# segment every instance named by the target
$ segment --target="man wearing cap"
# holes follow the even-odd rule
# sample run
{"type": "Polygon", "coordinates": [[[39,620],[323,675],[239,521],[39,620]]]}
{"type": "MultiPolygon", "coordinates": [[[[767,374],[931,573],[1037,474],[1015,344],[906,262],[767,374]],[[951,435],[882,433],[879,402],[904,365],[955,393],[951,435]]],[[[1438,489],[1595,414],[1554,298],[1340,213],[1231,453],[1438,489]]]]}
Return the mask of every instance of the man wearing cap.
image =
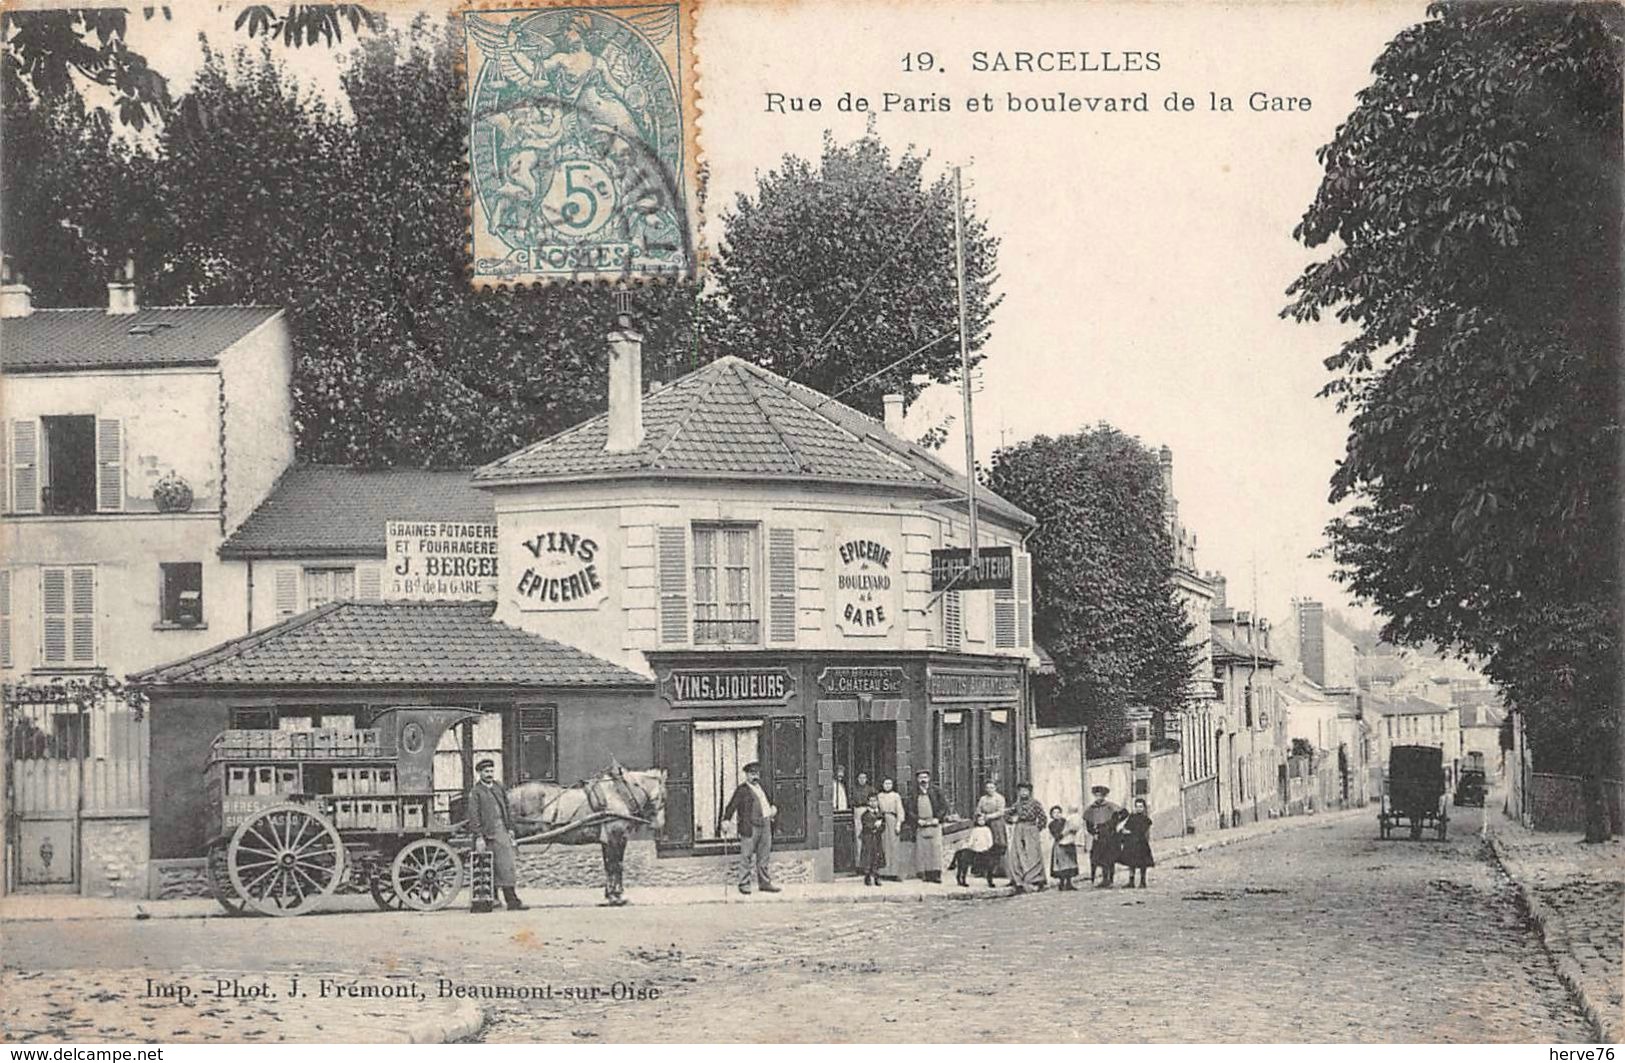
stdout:
{"type": "Polygon", "coordinates": [[[780,888],[772,883],[770,868],[772,840],[771,822],[776,813],[761,784],[761,765],[754,761],[744,765],[745,781],[740,783],[729,800],[723,812],[724,821],[737,818],[737,832],[741,846],[737,888],[741,894],[750,894],[753,880],[763,892],[779,892],[780,888]]]}
{"type": "Polygon", "coordinates": [[[1122,809],[1106,799],[1110,789],[1103,785],[1096,785],[1091,788],[1095,800],[1085,809],[1082,817],[1085,829],[1090,839],[1090,853],[1091,883],[1095,882],[1097,869],[1101,872],[1101,886],[1110,886],[1114,877],[1117,849],[1115,834],[1117,817],[1122,809]]]}
{"type": "Polygon", "coordinates": [[[527,908],[516,893],[516,848],[513,838],[513,823],[506,788],[496,779],[494,759],[485,758],[476,762],[478,780],[471,789],[467,801],[467,820],[469,829],[475,838],[476,851],[483,852],[489,847],[493,861],[493,886],[501,892],[508,910],[523,910],[527,908]]]}
{"type": "Polygon", "coordinates": [[[917,876],[929,882],[940,883],[944,864],[944,852],[941,822],[948,814],[948,806],[939,788],[932,785],[930,771],[921,770],[916,773],[916,788],[904,797],[904,833],[912,833],[914,841],[914,864],[917,876]]]}

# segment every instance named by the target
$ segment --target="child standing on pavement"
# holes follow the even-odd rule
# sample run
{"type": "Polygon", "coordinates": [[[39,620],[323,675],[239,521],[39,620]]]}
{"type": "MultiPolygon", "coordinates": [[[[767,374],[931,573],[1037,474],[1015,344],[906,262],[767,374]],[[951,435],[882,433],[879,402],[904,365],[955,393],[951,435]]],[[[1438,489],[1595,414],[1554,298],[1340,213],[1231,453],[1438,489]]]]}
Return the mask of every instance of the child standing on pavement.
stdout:
{"type": "Polygon", "coordinates": [[[1079,869],[1076,846],[1078,832],[1081,828],[1081,822],[1067,816],[1060,805],[1051,808],[1048,828],[1053,840],[1051,851],[1051,872],[1059,881],[1059,891],[1076,891],[1072,881],[1079,869]]]}
{"type": "Polygon", "coordinates": [[[884,835],[888,828],[885,814],[881,810],[879,792],[870,792],[867,797],[867,803],[861,813],[861,841],[859,865],[864,874],[864,885],[881,886],[881,871],[886,864],[885,854],[884,835]]]}
{"type": "Polygon", "coordinates": [[[1147,801],[1143,798],[1135,798],[1134,812],[1127,817],[1121,828],[1122,847],[1118,860],[1129,869],[1127,888],[1135,888],[1134,871],[1139,870],[1139,888],[1146,888],[1146,869],[1155,865],[1149,841],[1149,835],[1153,822],[1147,811],[1147,801]]]}

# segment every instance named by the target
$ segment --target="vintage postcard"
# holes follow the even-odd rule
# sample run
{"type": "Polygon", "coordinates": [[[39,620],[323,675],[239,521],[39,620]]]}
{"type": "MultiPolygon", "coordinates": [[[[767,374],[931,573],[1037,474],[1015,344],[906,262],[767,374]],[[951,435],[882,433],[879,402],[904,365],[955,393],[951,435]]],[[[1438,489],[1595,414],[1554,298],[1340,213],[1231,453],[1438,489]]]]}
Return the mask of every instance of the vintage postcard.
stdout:
{"type": "Polygon", "coordinates": [[[1609,1060],[1621,1030],[1619,434],[1622,11],[1618,4],[696,0],[380,0],[375,4],[6,5],[0,13],[0,677],[3,687],[0,1039],[29,1049],[119,1045],[137,1054],[239,1044],[1265,1044],[1567,1044],[1565,1059],[1609,1060]]]}

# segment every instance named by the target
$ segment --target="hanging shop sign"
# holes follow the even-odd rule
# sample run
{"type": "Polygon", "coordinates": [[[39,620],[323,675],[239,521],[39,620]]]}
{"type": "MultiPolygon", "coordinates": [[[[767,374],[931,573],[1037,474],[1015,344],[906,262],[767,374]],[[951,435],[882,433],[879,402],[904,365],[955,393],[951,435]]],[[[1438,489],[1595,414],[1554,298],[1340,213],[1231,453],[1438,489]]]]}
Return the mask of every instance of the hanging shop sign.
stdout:
{"type": "Polygon", "coordinates": [[[931,589],[933,593],[942,591],[1007,590],[1014,588],[1013,548],[1007,547],[981,547],[973,567],[968,547],[931,550],[931,589]]]}
{"type": "Polygon", "coordinates": [[[901,667],[841,667],[831,666],[823,669],[816,679],[821,690],[827,695],[897,695],[902,693],[905,673],[901,667]]]}
{"type": "Polygon", "coordinates": [[[784,705],[794,695],[794,679],[790,672],[782,667],[761,669],[674,669],[664,677],[661,683],[661,696],[675,707],[688,707],[754,705],[784,705]]]}
{"type": "Polygon", "coordinates": [[[836,546],[835,571],[835,614],[838,627],[847,637],[874,637],[889,634],[896,610],[894,588],[894,549],[888,541],[877,535],[860,534],[842,539],[836,546]]]}
{"type": "Polygon", "coordinates": [[[939,702],[972,701],[984,702],[991,700],[1008,701],[1019,698],[1021,693],[1021,677],[1016,672],[944,670],[931,669],[928,674],[926,686],[930,700],[939,702]]]}
{"type": "Polygon", "coordinates": [[[609,570],[604,553],[606,538],[598,528],[565,519],[555,523],[522,526],[515,540],[503,545],[503,580],[519,610],[534,612],[565,611],[595,609],[607,598],[609,570]]]}
{"type": "Polygon", "coordinates": [[[386,522],[387,560],[381,586],[382,597],[391,600],[450,600],[495,601],[499,595],[499,576],[497,526],[492,523],[475,523],[391,520],[386,522]]]}

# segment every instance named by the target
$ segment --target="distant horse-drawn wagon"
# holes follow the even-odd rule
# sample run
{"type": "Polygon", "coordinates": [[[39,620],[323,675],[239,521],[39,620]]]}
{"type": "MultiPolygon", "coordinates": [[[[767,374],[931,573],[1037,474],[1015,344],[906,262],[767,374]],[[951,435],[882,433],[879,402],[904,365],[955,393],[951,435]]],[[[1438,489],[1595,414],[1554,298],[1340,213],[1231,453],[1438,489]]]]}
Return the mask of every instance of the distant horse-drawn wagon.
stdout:
{"type": "Polygon", "coordinates": [[[1380,837],[1388,840],[1397,827],[1408,827],[1411,840],[1420,840],[1425,829],[1434,829],[1438,840],[1446,840],[1449,817],[1445,800],[1446,787],[1442,748],[1427,746],[1393,746],[1390,751],[1383,801],[1379,815],[1380,837]]]}

